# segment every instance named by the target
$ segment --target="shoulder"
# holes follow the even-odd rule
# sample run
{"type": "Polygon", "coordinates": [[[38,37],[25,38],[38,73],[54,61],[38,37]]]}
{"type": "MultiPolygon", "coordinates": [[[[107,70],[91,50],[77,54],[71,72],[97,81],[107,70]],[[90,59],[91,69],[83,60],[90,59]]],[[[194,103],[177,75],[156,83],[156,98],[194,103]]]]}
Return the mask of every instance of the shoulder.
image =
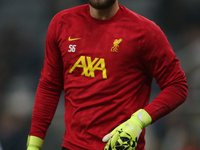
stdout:
{"type": "Polygon", "coordinates": [[[123,6],[122,5],[123,9],[123,10],[125,13],[124,12],[125,16],[124,14],[125,19],[131,21],[129,22],[133,22],[136,23],[138,27],[142,30],[146,30],[147,31],[152,29],[155,30],[160,30],[160,27],[153,21],[133,11],[123,6]]]}
{"type": "Polygon", "coordinates": [[[49,36],[53,36],[57,38],[62,31],[63,28],[70,28],[73,24],[74,22],[78,22],[78,20],[85,20],[82,18],[85,18],[88,6],[89,5],[82,5],[78,6],[63,10],[54,15],[54,16],[51,20],[48,29],[49,36]]]}

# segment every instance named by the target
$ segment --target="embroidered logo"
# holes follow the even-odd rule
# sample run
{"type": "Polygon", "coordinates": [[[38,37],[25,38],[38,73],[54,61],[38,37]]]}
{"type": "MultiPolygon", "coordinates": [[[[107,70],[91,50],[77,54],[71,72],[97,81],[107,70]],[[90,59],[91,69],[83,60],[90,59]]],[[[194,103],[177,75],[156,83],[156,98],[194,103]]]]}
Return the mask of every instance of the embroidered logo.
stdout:
{"type": "Polygon", "coordinates": [[[113,43],[113,47],[111,48],[111,52],[118,52],[119,44],[121,43],[122,39],[115,39],[113,43]]]}
{"type": "Polygon", "coordinates": [[[71,38],[71,36],[69,36],[68,39],[68,41],[72,41],[79,40],[82,38],[71,38]]]}

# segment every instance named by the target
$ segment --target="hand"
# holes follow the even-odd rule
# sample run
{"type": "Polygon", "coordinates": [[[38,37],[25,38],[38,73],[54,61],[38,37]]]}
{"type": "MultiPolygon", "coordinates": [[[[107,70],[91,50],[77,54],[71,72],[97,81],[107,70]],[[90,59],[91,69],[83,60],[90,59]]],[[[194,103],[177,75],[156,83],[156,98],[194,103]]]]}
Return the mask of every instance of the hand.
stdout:
{"type": "Polygon", "coordinates": [[[43,142],[44,140],[38,137],[34,136],[28,136],[27,145],[27,150],[40,150],[42,148],[43,142]]]}
{"type": "Polygon", "coordinates": [[[151,117],[150,116],[144,109],[140,109],[132,115],[130,119],[118,126],[110,133],[104,136],[102,140],[103,142],[107,142],[107,144],[104,149],[105,150],[135,150],[135,147],[136,149],[138,139],[141,133],[143,128],[150,124],[152,121],[151,117]]]}

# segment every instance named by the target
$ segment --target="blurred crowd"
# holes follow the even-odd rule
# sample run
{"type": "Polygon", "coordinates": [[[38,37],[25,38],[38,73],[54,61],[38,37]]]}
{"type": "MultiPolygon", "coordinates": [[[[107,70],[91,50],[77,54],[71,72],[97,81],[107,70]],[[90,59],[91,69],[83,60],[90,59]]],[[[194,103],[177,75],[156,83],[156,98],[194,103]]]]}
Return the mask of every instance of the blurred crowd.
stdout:
{"type": "MultiPolygon", "coordinates": [[[[47,28],[52,17],[59,11],[75,6],[87,3],[87,0],[17,0],[0,0],[0,150],[19,150],[26,149],[26,140],[29,133],[31,121],[31,115],[34,101],[35,93],[39,79],[44,57],[44,45],[47,28]]],[[[185,103],[167,116],[161,119],[155,123],[147,127],[147,132],[146,139],[147,143],[146,150],[200,150],[200,108],[199,110],[200,103],[199,99],[200,95],[200,11],[200,0],[119,0],[119,3],[127,7],[133,11],[150,19],[157,23],[165,33],[175,52],[180,61],[187,78],[189,89],[188,97],[185,103]]],[[[52,124],[48,130],[43,149],[55,150],[56,149],[61,149],[62,137],[64,130],[64,123],[63,119],[64,111],[63,95],[61,99],[52,124]]],[[[153,81],[151,100],[157,96],[160,90],[155,81],[153,81]]]]}

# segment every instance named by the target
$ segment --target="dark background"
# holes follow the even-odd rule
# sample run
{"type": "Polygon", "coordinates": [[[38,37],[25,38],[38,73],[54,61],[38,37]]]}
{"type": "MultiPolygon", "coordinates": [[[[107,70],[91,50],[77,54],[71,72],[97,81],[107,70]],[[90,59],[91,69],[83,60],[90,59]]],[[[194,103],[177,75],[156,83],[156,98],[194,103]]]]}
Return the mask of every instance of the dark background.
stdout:
{"type": "MultiPolygon", "coordinates": [[[[64,9],[86,3],[86,0],[0,0],[0,142],[4,150],[26,150],[26,140],[30,129],[31,117],[35,94],[43,63],[44,53],[44,45],[47,28],[52,17],[58,12],[64,9]]],[[[199,99],[200,95],[200,8],[200,0],[119,0],[119,3],[157,23],[165,33],[175,52],[180,61],[187,78],[189,89],[187,101],[176,110],[167,116],[161,119],[155,123],[147,127],[146,146],[146,150],[200,150],[200,118],[200,103],[199,99]]],[[[52,124],[49,129],[44,144],[43,149],[54,150],[60,150],[62,142],[62,136],[64,132],[64,120],[63,122],[64,107],[63,96],[62,96],[52,124]]],[[[151,100],[157,96],[160,90],[154,80],[152,91],[151,100]]]]}

